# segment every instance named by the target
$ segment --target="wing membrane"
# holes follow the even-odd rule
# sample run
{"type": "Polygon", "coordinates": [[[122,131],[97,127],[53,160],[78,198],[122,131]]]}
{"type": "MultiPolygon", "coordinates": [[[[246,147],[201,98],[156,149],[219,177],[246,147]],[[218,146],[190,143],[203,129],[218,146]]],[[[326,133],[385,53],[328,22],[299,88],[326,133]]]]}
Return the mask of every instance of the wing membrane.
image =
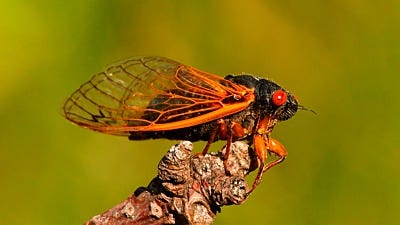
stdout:
{"type": "Polygon", "coordinates": [[[101,73],[95,75],[71,95],[64,104],[64,114],[67,119],[81,126],[97,131],[118,135],[129,135],[129,132],[140,131],[156,131],[177,129],[196,125],[223,117],[244,110],[254,99],[253,92],[243,86],[235,84],[222,78],[196,69],[166,58],[158,57],[136,57],[114,64],[101,73]]]}

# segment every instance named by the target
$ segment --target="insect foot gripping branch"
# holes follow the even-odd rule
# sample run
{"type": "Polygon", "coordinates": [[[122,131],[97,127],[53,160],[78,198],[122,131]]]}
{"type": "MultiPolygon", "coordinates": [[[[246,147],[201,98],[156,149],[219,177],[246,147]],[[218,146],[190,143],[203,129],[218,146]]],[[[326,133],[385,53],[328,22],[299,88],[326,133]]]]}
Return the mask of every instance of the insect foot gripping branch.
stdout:
{"type": "Polygon", "coordinates": [[[102,214],[93,217],[85,225],[107,225],[172,224],[211,224],[223,205],[238,205],[244,203],[248,196],[249,189],[244,178],[252,170],[256,169],[257,158],[247,144],[239,141],[231,144],[230,154],[226,164],[229,168],[230,174],[226,173],[223,161],[225,149],[204,155],[200,154],[191,154],[193,147],[190,141],[182,141],[181,143],[171,147],[161,160],[158,167],[158,176],[153,179],[147,187],[140,187],[128,199],[102,214]]]}

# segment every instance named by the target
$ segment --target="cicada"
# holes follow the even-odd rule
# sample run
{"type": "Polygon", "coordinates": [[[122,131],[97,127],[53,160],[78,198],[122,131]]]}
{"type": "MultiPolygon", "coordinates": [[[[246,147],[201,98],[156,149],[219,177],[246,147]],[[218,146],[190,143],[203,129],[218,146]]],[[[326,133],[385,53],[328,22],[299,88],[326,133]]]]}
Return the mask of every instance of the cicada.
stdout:
{"type": "Polygon", "coordinates": [[[113,135],[128,136],[130,140],[138,140],[163,138],[176,140],[207,141],[207,145],[202,153],[207,154],[210,144],[218,140],[227,140],[225,159],[229,156],[229,146],[233,141],[245,140],[253,144],[258,161],[259,168],[257,176],[252,187],[252,191],[258,185],[264,172],[283,161],[288,154],[282,144],[269,136],[278,122],[287,120],[295,115],[300,106],[296,97],[280,86],[270,80],[246,74],[238,75],[217,76],[163,57],[133,57],[111,65],[104,71],[93,76],[89,81],[85,83],[68,98],[63,108],[64,114],[67,119],[80,126],[96,131],[113,135]],[[277,156],[275,160],[267,163],[268,153],[273,153],[277,156]]]}

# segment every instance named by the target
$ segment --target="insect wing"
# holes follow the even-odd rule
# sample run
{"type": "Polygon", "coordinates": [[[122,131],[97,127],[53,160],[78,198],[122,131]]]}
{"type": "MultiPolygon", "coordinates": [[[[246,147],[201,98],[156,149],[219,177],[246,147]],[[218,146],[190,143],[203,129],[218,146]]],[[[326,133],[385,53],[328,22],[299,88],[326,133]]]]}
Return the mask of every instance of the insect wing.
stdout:
{"type": "Polygon", "coordinates": [[[64,104],[64,114],[67,119],[80,126],[105,133],[117,135],[127,135],[133,131],[156,131],[176,129],[192,126],[211,121],[243,110],[254,100],[253,92],[243,86],[233,83],[222,78],[196,69],[166,58],[158,57],[136,57],[115,64],[109,67],[103,72],[95,75],[71,95],[64,104]]]}

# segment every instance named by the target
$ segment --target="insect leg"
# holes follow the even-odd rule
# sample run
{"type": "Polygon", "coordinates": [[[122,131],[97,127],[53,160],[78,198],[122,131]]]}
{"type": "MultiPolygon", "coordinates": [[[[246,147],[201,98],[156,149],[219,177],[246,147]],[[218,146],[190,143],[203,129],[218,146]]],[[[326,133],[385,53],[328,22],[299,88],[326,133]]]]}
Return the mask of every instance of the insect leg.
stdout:
{"type": "Polygon", "coordinates": [[[248,134],[248,130],[241,125],[240,123],[231,121],[229,124],[229,128],[226,135],[227,143],[225,149],[226,147],[226,152],[224,158],[225,160],[228,159],[230,151],[230,147],[233,140],[233,138],[241,138],[247,135],[248,134]]]}
{"type": "Polygon", "coordinates": [[[234,138],[241,138],[247,135],[248,134],[248,130],[242,126],[242,125],[237,122],[235,122],[231,121],[229,124],[229,129],[228,127],[226,137],[227,143],[225,147],[225,153],[223,159],[224,167],[226,171],[227,174],[230,174],[228,165],[227,164],[230,153],[230,148],[234,138]]]}
{"type": "Polygon", "coordinates": [[[272,129],[276,122],[267,117],[265,117],[259,121],[257,125],[257,131],[253,138],[254,145],[257,157],[259,169],[258,173],[250,191],[249,192],[250,194],[254,190],[261,181],[263,173],[274,166],[282,162],[286,158],[287,153],[285,149],[282,144],[275,140],[276,139],[269,138],[268,134],[270,133],[272,129]],[[271,162],[266,165],[265,164],[267,157],[267,153],[270,152],[274,153],[279,156],[279,158],[271,162]]]}
{"type": "Polygon", "coordinates": [[[213,131],[212,131],[205,147],[202,152],[203,155],[207,154],[209,149],[211,145],[215,140],[217,133],[219,133],[220,138],[225,138],[227,134],[227,129],[225,121],[223,119],[219,119],[221,120],[218,120],[217,125],[213,131]]]}
{"type": "Polygon", "coordinates": [[[276,140],[272,138],[269,138],[268,145],[268,151],[273,153],[277,155],[279,158],[273,161],[266,165],[263,169],[263,173],[267,171],[267,170],[280,163],[285,159],[287,155],[287,151],[285,149],[283,145],[276,140]]]}
{"type": "Polygon", "coordinates": [[[272,138],[258,134],[257,133],[254,137],[254,145],[259,163],[259,170],[251,189],[248,194],[249,194],[254,191],[254,190],[260,182],[262,178],[262,175],[269,169],[284,161],[287,155],[287,153],[283,145],[276,140],[272,138]],[[267,152],[271,152],[277,155],[279,158],[265,165],[265,163],[267,156],[267,152]]]}
{"type": "Polygon", "coordinates": [[[248,194],[249,194],[254,191],[254,190],[260,182],[262,178],[264,166],[267,156],[267,150],[268,152],[267,145],[266,146],[267,142],[266,140],[268,138],[264,135],[259,134],[255,134],[253,139],[254,147],[256,152],[258,163],[259,169],[256,177],[252,185],[252,187],[248,194]]]}

